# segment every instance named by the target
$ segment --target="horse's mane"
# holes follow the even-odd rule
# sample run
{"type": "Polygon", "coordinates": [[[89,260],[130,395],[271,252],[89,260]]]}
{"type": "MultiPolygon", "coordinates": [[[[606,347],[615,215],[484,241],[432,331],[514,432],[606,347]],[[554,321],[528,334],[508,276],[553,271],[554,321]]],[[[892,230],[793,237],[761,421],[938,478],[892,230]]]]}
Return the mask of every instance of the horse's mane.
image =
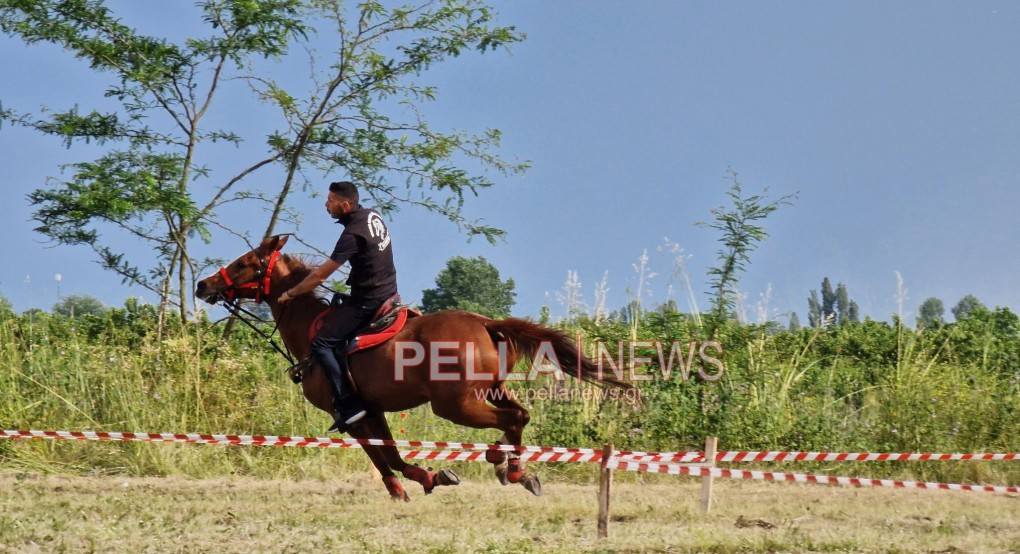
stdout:
{"type": "MultiPolygon", "coordinates": [[[[285,290],[291,288],[299,283],[320,265],[307,255],[299,255],[283,254],[280,259],[287,265],[290,270],[288,276],[281,280],[278,286],[282,287],[285,290]]],[[[322,289],[318,289],[313,293],[315,298],[322,304],[328,304],[329,300],[323,296],[322,289]]],[[[314,296],[309,295],[310,298],[314,296]]]]}

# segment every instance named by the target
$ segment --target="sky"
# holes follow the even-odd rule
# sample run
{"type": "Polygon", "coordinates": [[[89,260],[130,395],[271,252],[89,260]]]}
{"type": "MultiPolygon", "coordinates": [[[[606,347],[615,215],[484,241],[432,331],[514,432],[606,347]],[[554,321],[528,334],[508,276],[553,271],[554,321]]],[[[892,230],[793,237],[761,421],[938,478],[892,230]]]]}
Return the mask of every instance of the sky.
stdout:
{"type": "MultiPolygon", "coordinates": [[[[715,2],[520,1],[493,1],[501,24],[514,26],[528,37],[509,52],[468,54],[434,66],[420,79],[437,87],[439,99],[423,108],[434,129],[502,130],[501,155],[532,163],[524,176],[492,176],[496,185],[465,204],[465,214],[507,231],[507,239],[494,246],[468,237],[441,217],[408,207],[389,220],[404,300],[418,301],[451,256],[483,256],[517,284],[516,316],[535,316],[547,305],[555,318],[567,315],[561,299],[569,272],[576,272],[583,303],[593,308],[597,283],[606,278],[608,309],[617,310],[639,294],[645,307],[675,299],[683,312],[691,310],[670,244],[679,245],[699,310],[709,306],[706,269],[716,263],[719,234],[695,224],[726,203],[733,171],[748,194],[798,195],[764,222],[770,237],[755,250],[740,283],[746,319],[786,321],[792,310],[806,323],[807,296],[826,278],[844,284],[864,315],[884,321],[899,312],[911,323],[924,299],[937,296],[949,309],[969,293],[988,305],[1020,310],[1020,226],[1020,9],[1020,4],[1005,1],[715,2]],[[634,268],[647,251],[647,269],[643,284],[634,268]]],[[[122,285],[118,276],[100,269],[87,247],[54,247],[35,231],[26,195],[60,174],[60,164],[93,159],[103,150],[93,145],[65,149],[60,141],[6,125],[0,128],[5,236],[0,264],[0,292],[19,310],[50,307],[63,295],[88,294],[117,307],[130,295],[156,301],[147,291],[122,285]]],[[[60,50],[0,36],[0,103],[21,111],[102,104],[106,80],[60,50]]],[[[139,3],[109,2],[129,26],[182,39],[191,24],[191,3],[139,3]]],[[[322,250],[330,250],[339,232],[317,198],[304,194],[295,204],[305,221],[296,232],[322,250]]],[[[258,125],[258,105],[239,102],[217,113],[226,123],[258,125]]],[[[238,238],[218,236],[201,253],[231,259],[248,249],[238,238]]],[[[261,143],[248,143],[219,160],[225,165],[263,154],[261,143]]],[[[143,258],[148,253],[112,232],[106,238],[143,258]]],[[[279,188],[275,175],[248,182],[251,187],[279,188]]],[[[253,234],[260,234],[267,220],[251,216],[253,234]]]]}

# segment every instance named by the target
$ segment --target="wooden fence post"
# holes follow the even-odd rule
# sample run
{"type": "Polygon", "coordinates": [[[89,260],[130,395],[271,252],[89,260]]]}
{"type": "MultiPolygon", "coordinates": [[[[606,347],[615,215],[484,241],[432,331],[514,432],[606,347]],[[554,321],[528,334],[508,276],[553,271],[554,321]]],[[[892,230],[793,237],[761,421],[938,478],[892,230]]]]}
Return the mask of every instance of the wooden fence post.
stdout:
{"type": "Polygon", "coordinates": [[[612,479],[612,469],[608,468],[607,465],[613,453],[613,447],[610,443],[604,446],[602,453],[599,494],[598,535],[599,539],[608,537],[608,525],[610,517],[610,495],[612,479]]]}
{"type": "MultiPolygon", "coordinates": [[[[701,506],[703,513],[708,513],[712,504],[712,492],[713,478],[710,474],[702,476],[701,506]]],[[[715,460],[717,445],[717,437],[713,436],[708,436],[705,442],[705,463],[706,467],[715,468],[715,460]]]]}

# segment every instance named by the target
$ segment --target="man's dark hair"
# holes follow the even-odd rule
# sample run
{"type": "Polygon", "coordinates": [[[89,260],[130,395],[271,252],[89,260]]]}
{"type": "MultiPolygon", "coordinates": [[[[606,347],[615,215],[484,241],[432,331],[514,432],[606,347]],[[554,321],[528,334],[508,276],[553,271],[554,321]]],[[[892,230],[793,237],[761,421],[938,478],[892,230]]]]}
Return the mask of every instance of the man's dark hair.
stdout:
{"type": "Polygon", "coordinates": [[[359,201],[359,193],[356,185],[349,181],[342,181],[338,182],[334,182],[329,185],[329,191],[334,193],[349,201],[353,204],[357,204],[359,201]]]}

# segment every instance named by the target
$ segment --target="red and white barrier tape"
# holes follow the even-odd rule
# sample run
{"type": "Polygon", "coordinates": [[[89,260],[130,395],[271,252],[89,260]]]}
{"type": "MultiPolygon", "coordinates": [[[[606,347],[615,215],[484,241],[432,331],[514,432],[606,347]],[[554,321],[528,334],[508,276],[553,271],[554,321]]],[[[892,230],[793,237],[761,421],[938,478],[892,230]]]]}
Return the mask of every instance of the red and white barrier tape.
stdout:
{"type": "Polygon", "coordinates": [[[937,461],[960,460],[1020,460],[1020,453],[956,453],[952,454],[940,453],[840,453],[818,452],[717,452],[716,462],[769,462],[792,461],[838,461],[842,462],[859,461],[937,461]]]}
{"type": "MultiPolygon", "coordinates": [[[[450,450],[436,451],[400,451],[402,459],[409,460],[461,461],[485,461],[485,452],[454,451],[450,450]]],[[[572,453],[550,452],[525,452],[520,454],[520,460],[527,462],[601,462],[601,453],[572,453]]]]}
{"type": "Polygon", "coordinates": [[[1007,493],[1020,494],[1020,486],[990,486],[890,480],[836,476],[737,470],[696,465],[660,464],[638,463],[618,460],[614,458],[607,461],[606,468],[633,471],[662,473],[675,475],[724,477],[737,479],[779,481],[863,487],[887,487],[902,488],[1007,493]]]}
{"type": "MultiPolygon", "coordinates": [[[[515,450],[514,446],[474,443],[369,439],[234,435],[216,434],[190,434],[70,431],[14,430],[0,430],[0,438],[21,438],[137,442],[167,442],[205,444],[332,448],[360,447],[364,445],[385,445],[405,448],[438,450],[451,449],[481,452],[495,450],[511,452],[515,450]]],[[[962,460],[1020,460],[1020,453],[975,453],[971,454],[909,453],[860,453],[724,451],[716,453],[715,462],[837,461],[842,462],[865,461],[939,461],[962,460]]],[[[703,452],[660,452],[617,451],[613,458],[634,463],[695,463],[704,461],[703,452]]],[[[586,448],[522,446],[515,449],[522,453],[544,453],[564,455],[556,457],[563,461],[601,462],[601,450],[586,448]]]]}
{"type": "Polygon", "coordinates": [[[478,451],[497,450],[506,451],[584,454],[602,454],[594,449],[576,448],[524,446],[500,445],[477,443],[369,439],[314,437],[260,436],[188,433],[184,434],[75,431],[10,430],[0,430],[0,438],[137,442],[157,442],[232,445],[274,446],[325,448],[358,448],[365,445],[402,447],[409,448],[448,448],[478,451]]]}
{"type": "MultiPolygon", "coordinates": [[[[416,448],[457,448],[470,451],[441,450],[431,451],[414,450],[400,453],[406,459],[453,461],[483,461],[487,450],[514,451],[514,446],[477,443],[463,443],[369,439],[343,439],[304,437],[195,434],[48,431],[28,430],[0,430],[0,438],[137,442],[147,442],[335,448],[361,447],[365,445],[385,445],[416,448]]],[[[623,451],[616,454],[606,462],[606,467],[612,469],[694,476],[703,476],[840,485],[1012,493],[1020,493],[1020,487],[971,485],[873,479],[835,476],[736,470],[675,463],[658,463],[663,460],[687,463],[704,460],[701,452],[652,453],[623,451]]],[[[716,461],[915,461],[938,460],[1020,460],[1018,453],[996,454],[932,454],[769,452],[719,452],[716,461]]],[[[602,454],[594,449],[526,446],[519,449],[523,461],[548,462],[601,462],[602,454]]]]}

